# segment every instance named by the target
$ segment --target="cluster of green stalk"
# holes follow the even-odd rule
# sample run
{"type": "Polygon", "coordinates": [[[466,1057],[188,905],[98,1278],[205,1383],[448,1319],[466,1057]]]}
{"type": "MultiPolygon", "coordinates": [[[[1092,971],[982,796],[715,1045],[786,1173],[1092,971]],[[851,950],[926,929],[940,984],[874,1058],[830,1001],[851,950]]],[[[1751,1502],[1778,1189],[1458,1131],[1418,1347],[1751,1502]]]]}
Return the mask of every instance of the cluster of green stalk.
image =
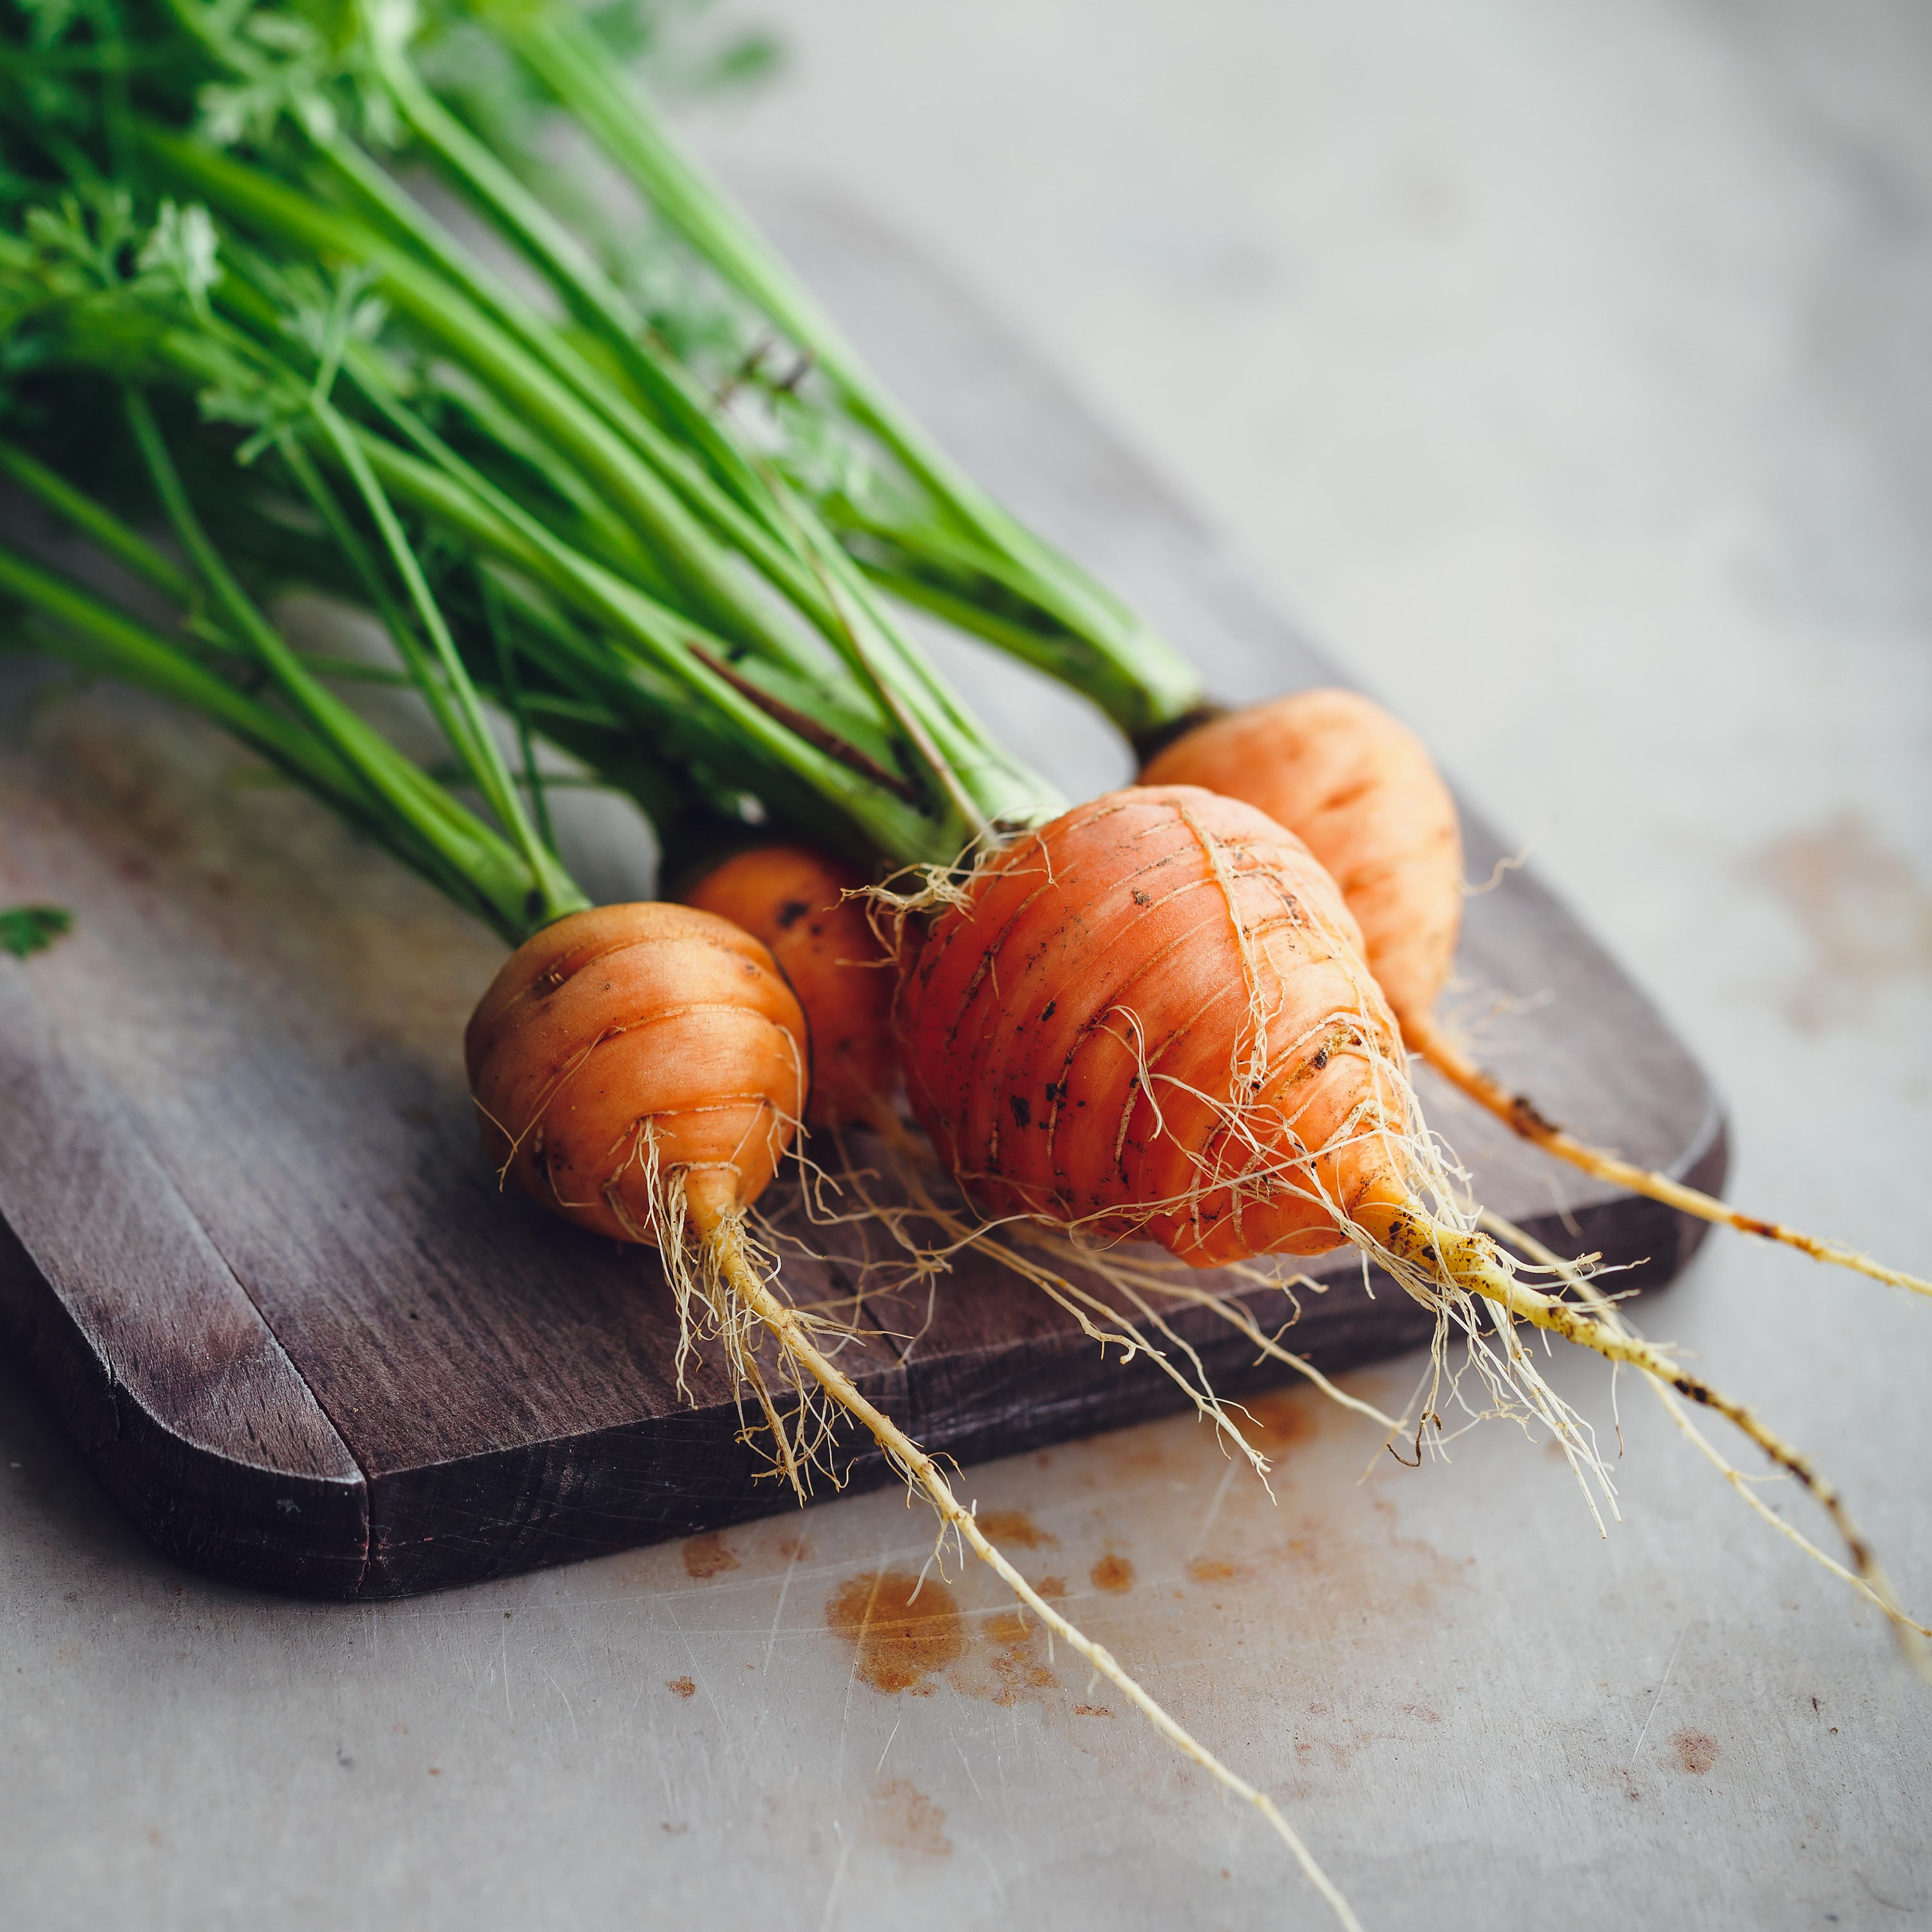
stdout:
{"type": "Polygon", "coordinates": [[[40,0],[11,16],[0,50],[0,469],[161,602],[118,601],[0,544],[0,580],[37,646],[160,692],[223,725],[514,941],[585,902],[555,853],[537,741],[548,740],[636,798],[669,850],[692,856],[766,822],[866,860],[944,864],[977,839],[1051,815],[1060,801],[1004,753],[916,647],[892,599],[920,603],[1083,689],[1131,736],[1157,734],[1198,704],[1192,674],[1114,600],[987,498],[896,404],[752,228],[680,151],[614,64],[596,18],[572,8],[452,0],[427,18],[404,0],[40,0]],[[372,614],[391,642],[389,666],[340,663],[295,649],[272,621],[275,598],[299,586],[372,614]],[[542,161],[545,128],[560,116],[589,135],[638,192],[644,213],[626,232],[542,161]],[[446,766],[425,771],[364,718],[344,687],[373,677],[414,688],[448,748],[446,766]],[[533,272],[535,298],[486,256],[485,247],[533,272]]]}

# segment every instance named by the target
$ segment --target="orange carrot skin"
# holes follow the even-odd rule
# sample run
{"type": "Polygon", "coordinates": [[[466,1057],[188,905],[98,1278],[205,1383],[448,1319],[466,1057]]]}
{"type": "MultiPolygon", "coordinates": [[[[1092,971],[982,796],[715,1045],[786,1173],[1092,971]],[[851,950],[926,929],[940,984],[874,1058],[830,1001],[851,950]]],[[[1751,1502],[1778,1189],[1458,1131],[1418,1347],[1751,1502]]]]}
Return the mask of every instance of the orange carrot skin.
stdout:
{"type": "Polygon", "coordinates": [[[1079,807],[1010,846],[976,874],[967,906],[941,911],[902,983],[900,1018],[910,1099],[934,1147],[986,1209],[1154,1240],[1195,1266],[1214,1266],[1261,1252],[1316,1254],[1345,1240],[1335,1213],[1390,1186],[1395,1153],[1380,1138],[1343,1136],[1366,1106],[1400,1123],[1393,1018],[1360,956],[1360,932],[1334,883],[1298,838],[1253,808],[1194,787],[1129,788],[1079,807]],[[1257,1008],[1267,1049],[1264,1068],[1253,1064],[1257,1008]],[[1234,910],[1250,937],[1245,958],[1234,910]]]}
{"type": "Polygon", "coordinates": [[[1368,964],[1404,1026],[1427,1018],[1450,971],[1462,920],[1462,856],[1456,806],[1420,740],[1372,701],[1348,691],[1316,688],[1255,706],[1197,728],[1156,755],[1141,774],[1143,784],[1198,784],[1252,804],[1298,834],[1336,880],[1362,930],[1368,964]]]}
{"type": "Polygon", "coordinates": [[[730,920],[767,946],[798,998],[808,1022],[811,1056],[809,1120],[832,1126],[872,1120],[896,1085],[898,1050],[892,1019],[894,981],[890,954],[874,931],[861,902],[844,897],[866,883],[855,870],[803,847],[778,844],[742,852],[724,861],[682,896],[686,903],[730,920]]]}
{"type": "Polygon", "coordinates": [[[526,942],[503,966],[475,1010],[465,1035],[466,1061],[486,1152],[493,1164],[546,1207],[578,1226],[622,1241],[652,1241],[648,1169],[651,1142],[660,1172],[684,1168],[690,1189],[728,1205],[748,1205],[771,1180],[806,1100],[803,1014],[765,946],[724,920],[698,910],[656,902],[601,907],[565,917],[526,942]]]}

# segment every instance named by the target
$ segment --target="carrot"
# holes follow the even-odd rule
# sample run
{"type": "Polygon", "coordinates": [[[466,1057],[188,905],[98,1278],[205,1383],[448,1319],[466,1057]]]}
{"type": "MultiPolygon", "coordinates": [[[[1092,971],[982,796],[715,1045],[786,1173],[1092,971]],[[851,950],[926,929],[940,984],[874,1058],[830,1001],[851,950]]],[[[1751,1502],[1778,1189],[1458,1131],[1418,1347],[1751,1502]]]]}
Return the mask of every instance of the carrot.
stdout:
{"type": "Polygon", "coordinates": [[[768,947],[797,998],[808,1027],[811,1075],[808,1120],[828,1126],[877,1124],[897,1083],[898,1046],[892,1030],[893,981],[890,956],[874,930],[859,893],[866,883],[856,871],[802,846],[775,844],[738,853],[712,869],[680,896],[686,904],[731,920],[768,947]]]}
{"type": "Polygon", "coordinates": [[[524,944],[500,970],[474,1011],[465,1035],[466,1063],[491,1162],[551,1210],[599,1234],[662,1246],[682,1232],[662,1222],[662,1175],[681,1173],[688,1215],[700,1238],[756,1200],[775,1173],[805,1102],[804,1022],[796,1000],[764,946],[724,919],[688,908],[644,902],[602,907],[557,921],[524,944]]]}
{"type": "Polygon", "coordinates": [[[1144,784],[1198,784],[1253,805],[1298,832],[1335,878],[1364,931],[1366,961],[1394,1008],[1406,1046],[1520,1137],[1594,1177],[1708,1221],[1776,1242],[1916,1293],[1932,1295],[1932,1285],[1845,1246],[1740,1212],[1714,1197],[1582,1142],[1547,1118],[1528,1096],[1513,1094],[1480,1067],[1435,1018],[1434,1006],[1451,968],[1460,923],[1461,853],[1454,802],[1419,740],[1374,703],[1352,692],[1317,688],[1274,700],[1202,724],[1154,755],[1142,771],[1144,784]]]}
{"type": "MultiPolygon", "coordinates": [[[[1047,1095],[1093,1118],[1066,1141],[1077,1185],[1022,1159],[1011,1200],[1063,1225],[1154,1234],[1195,1263],[1357,1243],[1469,1336],[1484,1375],[1550,1422],[1580,1465],[1588,1444],[1514,1338],[1518,1318],[1562,1333],[1718,1408],[1838,1508],[1794,1451],[1634,1336],[1522,1283],[1491,1242],[1467,1226],[1415,1116],[1395,1029],[1342,898],[1291,832],[1196,792],[1136,794],[1054,822],[1052,789],[1005,760],[812,516],[726,428],[710,387],[668,362],[515,180],[428,98],[395,36],[370,44],[368,73],[626,370],[622,386],[472,256],[347,135],[292,124],[288,141],[229,154],[176,124],[196,55],[134,122],[112,98],[104,158],[116,174],[133,153],[250,226],[255,244],[226,269],[209,212],[130,193],[74,201],[10,238],[4,279],[26,366],[66,368],[74,381],[129,382],[128,422],[194,579],[33,458],[8,466],[189,615],[178,634],[150,633],[22,557],[0,553],[0,573],[84,662],[112,665],[226,723],[520,946],[474,1016],[467,1046],[487,1142],[504,1170],[561,1215],[661,1252],[689,1343],[714,1335],[763,1409],[778,1464],[801,1496],[834,1408],[859,1420],[952,1531],[1179,1746],[1268,1815],[1346,1923],[1348,1910],[1267,1798],[1208,1755],[1012,1570],[924,1452],[854,1386],[822,1345],[838,1324],[784,1302],[752,1216],[808,1102],[804,1014],[767,950],[715,916],[664,907],[589,909],[554,852],[532,718],[664,746],[714,820],[778,816],[910,865],[1018,838],[976,873],[934,889],[955,931],[1003,875],[1042,858],[1010,922],[1029,942],[1012,955],[993,932],[924,1013],[921,1070],[930,1088],[972,1022],[990,1041],[981,980],[1058,981],[1071,932],[1108,931],[1082,954],[1084,1028],[1047,1095]],[[481,818],[379,737],[323,683],[341,670],[292,652],[198,524],[142,385],[173,391],[165,423],[182,422],[182,391],[207,392],[298,515],[242,520],[276,581],[299,527],[296,578],[346,589],[380,617],[396,652],[385,679],[414,687],[487,812],[481,818]],[[394,380],[379,305],[358,300],[371,290],[458,369],[456,416],[394,380]],[[509,770],[472,676],[476,667],[513,716],[524,769],[509,770]],[[1051,906],[1076,858],[1067,826],[1091,830],[1089,906],[1051,906]],[[1151,800],[1140,874],[1107,824],[1151,800]],[[1469,1314],[1474,1296],[1502,1306],[1493,1343],[1469,1314]]],[[[1002,1186],[1002,1121],[1024,1140],[1032,1088],[995,1065],[949,1152],[976,1186],[1002,1186]]],[[[1022,540],[1008,559],[1077,618],[1079,586],[1022,540]]],[[[256,56],[224,34],[208,44],[214,71],[259,78],[256,56]]],[[[64,128],[46,155],[50,180],[94,158],[64,128]]],[[[1137,652],[1126,622],[1103,640],[1102,669],[1137,652]]],[[[1885,1602],[1868,1555],[1839,1513],[1860,1578],[1885,1602]]],[[[1178,688],[1145,709],[1153,724],[1173,719],[1178,688]]]]}
{"type": "Polygon", "coordinates": [[[758,1296],[771,1299],[747,1248],[746,1214],[771,1180],[791,1138],[806,1100],[805,1024],[798,1003],[764,946],[724,919],[688,908],[650,902],[602,907],[557,921],[524,943],[499,971],[473,1012],[465,1034],[465,1060],[487,1154],[496,1168],[553,1212],[597,1234],[658,1248],[680,1308],[680,1379],[698,1332],[721,1336],[733,1373],[752,1389],[764,1414],[778,1463],[803,1501],[811,1446],[806,1418],[787,1421],[753,1352],[758,1296]]]}
{"type": "Polygon", "coordinates": [[[1450,974],[1461,925],[1462,854],[1456,806],[1419,740],[1386,711],[1356,692],[1318,688],[1252,706],[1200,725],[1155,755],[1142,770],[1143,785],[1196,784],[1246,802],[1297,834],[1335,880],[1362,931],[1366,961],[1406,1034],[1431,1010],[1450,974]]]}
{"type": "Polygon", "coordinates": [[[1402,1131],[1394,1019],[1360,957],[1360,934],[1338,890],[1301,842],[1252,808],[1192,787],[1118,792],[1076,810],[994,859],[976,878],[969,904],[940,916],[904,986],[902,1021],[913,1107],[944,1162],[992,1214],[1034,1215],[1109,1237],[1145,1236],[1198,1267],[1261,1253],[1316,1254],[1341,1245],[1355,1204],[1388,1161],[1380,1138],[1351,1130],[1363,1108],[1402,1131]],[[1237,946],[1230,907],[1246,940],[1237,946]]]}
{"type": "Polygon", "coordinates": [[[1908,1640],[1927,1632],[1897,1609],[1864,1538],[1806,1460],[1746,1409],[1621,1324],[1526,1284],[1512,1259],[1473,1225],[1424,1128],[1406,1076],[1394,1018],[1360,953],[1358,932],[1336,888],[1300,841],[1252,807],[1193,787],[1130,788],[1078,808],[990,856],[965,883],[950,882],[901,991],[907,1082],[915,1112],[949,1164],[991,1213],[1030,1215],[1099,1239],[1144,1236],[1198,1267],[1264,1254],[1312,1254],[1352,1241],[1418,1300],[1463,1328],[1491,1395],[1551,1426],[1580,1476],[1600,1468],[1580,1422],[1543,1380],[1514,1329],[1520,1321],[1560,1335],[1721,1413],[1817,1498],[1841,1533],[1857,1580],[1908,1640]],[[1493,1305],[1488,1329],[1473,1312],[1477,1298],[1493,1305]]]}

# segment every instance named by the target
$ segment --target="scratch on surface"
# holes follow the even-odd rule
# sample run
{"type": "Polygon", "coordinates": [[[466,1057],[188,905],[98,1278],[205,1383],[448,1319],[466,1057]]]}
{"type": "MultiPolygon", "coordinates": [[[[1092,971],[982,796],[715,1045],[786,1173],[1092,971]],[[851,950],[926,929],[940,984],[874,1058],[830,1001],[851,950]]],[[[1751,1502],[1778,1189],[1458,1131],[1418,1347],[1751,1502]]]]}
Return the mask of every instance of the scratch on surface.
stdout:
{"type": "Polygon", "coordinates": [[[956,1751],[960,1756],[969,1782],[976,1798],[980,1798],[983,1802],[983,1794],[974,1774],[970,1760],[956,1736],[952,1740],[956,1751]]]}
{"type": "Polygon", "coordinates": [[[850,1840],[845,1838],[839,1826],[835,1820],[832,1828],[841,1840],[841,1849],[820,1922],[820,1932],[829,1932],[840,1892],[850,1850],[850,1840]]]}
{"type": "MultiPolygon", "coordinates": [[[[675,1604],[667,1601],[665,1608],[692,1667],[690,1675],[702,1685],[728,1759],[733,1754],[733,1734],[713,1688],[699,1660],[688,1633],[678,1615],[675,1604]]],[[[706,1763],[706,1776],[715,1790],[718,1778],[715,1762],[707,1755],[706,1763]]]]}
{"type": "Polygon", "coordinates": [[[875,1778],[882,1768],[903,1719],[896,1720],[892,1731],[889,1735],[875,1768],[875,1778]]]}
{"type": "Polygon", "coordinates": [[[997,1864],[984,1846],[976,1844],[973,1846],[986,1869],[988,1879],[1000,1904],[1004,1906],[1006,1903],[1006,1892],[1005,1883],[997,1864]]]}
{"type": "Polygon", "coordinates": [[[1202,1520],[1194,1542],[1188,1553],[1190,1561],[1197,1555],[1213,1526],[1238,1469],[1243,1466],[1231,1456],[1211,1503],[1202,1520]]]}
{"type": "Polygon", "coordinates": [[[854,1644],[841,1719],[838,1765],[838,1777],[842,1785],[846,1749],[849,1736],[850,1708],[858,1677],[860,1660],[864,1652],[863,1634],[870,1628],[871,1612],[877,1593],[878,1580],[883,1571],[874,1570],[872,1595],[868,1600],[866,1617],[861,1624],[861,1641],[854,1644]]]}
{"type": "Polygon", "coordinates": [[[580,1735],[572,1703],[552,1672],[547,1670],[545,1672],[547,1678],[565,1706],[572,1724],[574,1740],[577,1739],[580,1735]]]}
{"type": "Polygon", "coordinates": [[[1693,1618],[1682,1628],[1670,1654],[1666,1669],[1636,1741],[1625,1772],[1627,1778],[1632,1774],[1643,1742],[1670,1682],[1684,1638],[1698,1619],[1693,1618]]]}
{"type": "Polygon", "coordinates": [[[500,1658],[507,1722],[514,1723],[512,1706],[507,1651],[508,1623],[506,1619],[502,1627],[500,1658]]]}
{"type": "Polygon", "coordinates": [[[798,1546],[794,1543],[783,1579],[768,1638],[767,1648],[761,1674],[768,1674],[772,1665],[776,1640],[790,1583],[799,1561],[798,1546]]]}

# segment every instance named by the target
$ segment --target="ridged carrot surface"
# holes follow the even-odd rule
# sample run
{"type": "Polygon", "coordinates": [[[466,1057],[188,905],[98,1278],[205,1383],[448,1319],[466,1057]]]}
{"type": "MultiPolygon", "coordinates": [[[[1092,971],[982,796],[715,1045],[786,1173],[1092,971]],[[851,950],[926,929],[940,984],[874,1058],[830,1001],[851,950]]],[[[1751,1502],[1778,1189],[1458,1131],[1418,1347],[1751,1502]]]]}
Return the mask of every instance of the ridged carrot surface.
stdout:
{"type": "Polygon", "coordinates": [[[1332,881],[1298,839],[1253,808],[1192,787],[1124,790],[1079,808],[1015,842],[976,875],[968,903],[941,913],[902,986],[902,1027],[911,1102],[941,1156],[991,1212],[1022,1212],[1155,1240],[1194,1265],[1210,1266],[1259,1252],[1318,1253],[1346,1238],[1339,1218],[1389,1177],[1404,1122],[1393,1018],[1360,958],[1358,928],[1332,881]]]}
{"type": "Polygon", "coordinates": [[[466,1064],[490,1160],[547,1207],[580,1226],[619,1240],[650,1240],[657,1174],[682,1169],[688,1197],[724,1208],[748,1205],[764,1189],[789,1143],[806,1100],[803,1015],[765,947],[724,919],[680,905],[652,902],[601,907],[560,920],[524,944],[504,965],[474,1012],[464,1038],[466,1064]]]}
{"type": "Polygon", "coordinates": [[[1156,755],[1141,774],[1143,784],[1198,784],[1252,805],[1296,833],[1335,880],[1360,928],[1367,962],[1406,1031],[1429,1014],[1450,973],[1461,925],[1463,857],[1455,804],[1419,739],[1381,707],[1352,691],[1323,688],[1299,692],[1241,710],[1197,728],[1156,755]]]}

